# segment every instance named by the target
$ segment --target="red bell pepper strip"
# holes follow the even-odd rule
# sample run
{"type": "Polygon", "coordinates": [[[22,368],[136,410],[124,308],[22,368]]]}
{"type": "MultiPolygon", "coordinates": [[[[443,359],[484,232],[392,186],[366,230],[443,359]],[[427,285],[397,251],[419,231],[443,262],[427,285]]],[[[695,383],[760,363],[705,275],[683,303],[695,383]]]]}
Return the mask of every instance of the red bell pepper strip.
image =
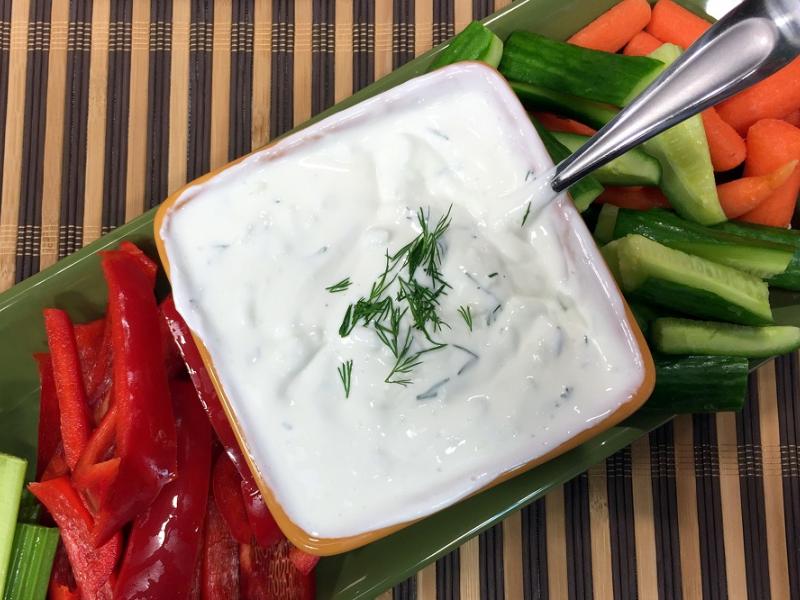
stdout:
{"type": "Polygon", "coordinates": [[[37,455],[37,479],[40,478],[54,454],[61,440],[60,431],[60,414],[51,359],[49,353],[38,353],[33,355],[37,363],[40,382],[40,392],[37,455]]]}
{"type": "Polygon", "coordinates": [[[29,489],[49,511],[57,524],[82,598],[111,598],[111,590],[109,582],[120,554],[122,543],[121,533],[116,533],[108,542],[96,548],[91,540],[92,518],[66,476],[44,482],[29,484],[29,489]]]}
{"type": "Polygon", "coordinates": [[[159,308],[161,312],[161,317],[159,321],[161,331],[162,351],[165,358],[165,366],[169,377],[172,378],[180,376],[186,373],[184,361],[178,350],[178,348],[163,312],[163,301],[159,308]]]}
{"type": "Polygon", "coordinates": [[[93,432],[82,455],[81,456],[75,469],[76,473],[95,464],[111,458],[115,439],[117,424],[117,408],[116,405],[110,408],[98,426],[93,432]]]}
{"type": "Polygon", "coordinates": [[[257,543],[267,549],[285,538],[277,523],[271,514],[258,488],[246,480],[242,480],[241,489],[247,516],[254,537],[257,543]]]}
{"type": "Polygon", "coordinates": [[[63,445],[60,442],[41,476],[39,481],[45,481],[68,475],[70,471],[64,455],[63,445]]]}
{"type": "Polygon", "coordinates": [[[112,406],[107,412],[98,426],[93,432],[72,474],[72,480],[73,484],[83,497],[90,511],[96,515],[118,474],[120,461],[118,457],[112,458],[113,454],[116,430],[117,416],[116,406],[112,406]]]}
{"type": "Polygon", "coordinates": [[[108,493],[119,472],[120,458],[116,457],[105,461],[94,464],[74,473],[71,478],[75,488],[82,493],[87,507],[93,514],[97,513],[108,493]]]}
{"type": "Polygon", "coordinates": [[[103,318],[88,323],[75,325],[74,330],[84,384],[85,384],[88,396],[89,386],[88,382],[95,364],[97,356],[101,349],[105,330],[105,319],[103,318]]]}
{"type": "Polygon", "coordinates": [[[309,554],[294,546],[292,546],[289,551],[289,558],[296,569],[304,575],[308,575],[313,571],[320,559],[320,557],[309,554]]]}
{"type": "Polygon", "coordinates": [[[155,286],[156,276],[157,278],[158,265],[137,246],[133,243],[129,241],[122,241],[118,248],[121,251],[126,253],[135,258],[136,258],[143,270],[151,281],[151,288],[155,286]]]}
{"type": "Polygon", "coordinates": [[[223,408],[188,326],[176,309],[171,295],[161,305],[161,312],[170,330],[203,406],[206,412],[217,437],[228,455],[234,463],[242,478],[249,481],[255,486],[254,481],[223,408]]]}
{"type": "Polygon", "coordinates": [[[60,414],[60,427],[66,460],[70,468],[74,468],[89,438],[91,427],[86,395],[76,341],[72,324],[66,312],[58,309],[44,309],[45,326],[50,350],[60,414]]]}
{"type": "Polygon", "coordinates": [[[164,363],[160,350],[159,315],[150,279],[133,256],[124,252],[108,251],[102,256],[102,266],[109,291],[108,314],[113,352],[113,371],[114,403],[117,408],[116,453],[121,459],[119,473],[100,509],[93,533],[95,544],[101,545],[123,526],[145,510],[155,499],[163,487],[175,477],[177,457],[175,425],[164,363]]]}
{"type": "Polygon", "coordinates": [[[80,600],[80,594],[62,541],[59,539],[50,576],[50,581],[48,589],[48,597],[51,600],[80,600]]]}
{"type": "Polygon", "coordinates": [[[205,531],[205,536],[202,559],[202,592],[201,596],[203,600],[226,600],[239,597],[239,546],[231,534],[214,501],[213,495],[209,494],[205,531]]]}
{"type": "Polygon", "coordinates": [[[51,581],[48,588],[48,600],[81,600],[81,596],[77,589],[72,590],[66,585],[51,581]]]}
{"type": "Polygon", "coordinates": [[[115,591],[115,600],[144,599],[160,600],[172,597],[187,598],[192,588],[196,564],[202,544],[202,529],[207,507],[211,461],[211,430],[204,412],[197,399],[195,390],[188,381],[174,381],[171,387],[177,420],[178,448],[178,477],[164,487],[152,505],[134,521],[115,591]]]}
{"type": "Polygon", "coordinates": [[[295,568],[289,557],[291,545],[288,541],[283,541],[267,549],[254,545],[240,545],[240,565],[241,597],[245,600],[313,600],[315,596],[315,578],[313,574],[305,575],[295,568]]]}
{"type": "Polygon", "coordinates": [[[106,317],[102,340],[88,377],[85,382],[89,404],[93,411],[93,418],[95,425],[99,423],[108,407],[104,405],[104,401],[111,391],[112,385],[113,355],[111,341],[111,325],[106,317]]]}
{"type": "Polygon", "coordinates": [[[253,533],[248,518],[243,497],[241,491],[241,484],[242,480],[235,466],[226,453],[222,452],[218,457],[215,464],[212,479],[213,492],[216,504],[222,516],[226,522],[234,538],[240,543],[246,544],[252,541],[253,533]]]}

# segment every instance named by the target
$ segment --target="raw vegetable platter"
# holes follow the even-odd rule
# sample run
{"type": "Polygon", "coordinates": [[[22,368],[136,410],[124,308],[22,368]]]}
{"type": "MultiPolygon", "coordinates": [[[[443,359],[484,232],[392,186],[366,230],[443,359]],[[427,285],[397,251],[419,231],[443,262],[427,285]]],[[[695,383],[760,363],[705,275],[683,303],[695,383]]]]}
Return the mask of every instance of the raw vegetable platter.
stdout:
{"type": "MultiPolygon", "coordinates": [[[[522,506],[541,496],[549,489],[575,476],[670,418],[670,412],[649,411],[641,413],[568,454],[496,488],[459,504],[367,548],[321,561],[317,571],[318,590],[321,597],[369,597],[404,578],[522,506]]],[[[49,306],[65,307],[76,324],[102,316],[105,310],[106,294],[97,252],[115,247],[124,239],[133,242],[152,252],[152,213],[148,213],[0,296],[0,323],[7,339],[16,341],[0,348],[6,375],[3,398],[0,405],[4,428],[0,450],[31,459],[36,455],[35,445],[38,404],[38,379],[31,353],[45,349],[42,309],[49,306]]],[[[512,31],[527,29],[561,40],[615,3],[610,1],[591,3],[530,0],[521,2],[487,20],[487,25],[504,38],[512,31]]],[[[343,108],[425,71],[435,52],[410,63],[318,117],[343,108]]],[[[773,289],[771,303],[776,323],[800,324],[800,295],[773,289]]],[[[161,280],[158,288],[162,295],[168,290],[161,280]]]]}

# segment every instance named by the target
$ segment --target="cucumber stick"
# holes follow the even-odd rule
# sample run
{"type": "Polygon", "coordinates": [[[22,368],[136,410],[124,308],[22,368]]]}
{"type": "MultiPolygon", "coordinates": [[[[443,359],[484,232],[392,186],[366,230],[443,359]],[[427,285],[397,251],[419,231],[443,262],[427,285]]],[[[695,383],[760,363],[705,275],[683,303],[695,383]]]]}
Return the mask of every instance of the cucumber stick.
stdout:
{"type": "Polygon", "coordinates": [[[789,326],[774,326],[754,327],[715,322],[708,322],[674,318],[658,318],[652,324],[652,341],[659,352],[670,354],[737,356],[749,358],[765,358],[788,353],[800,348],[800,328],[789,326]]]}
{"type": "Polygon", "coordinates": [[[661,209],[642,211],[620,209],[612,213],[604,206],[598,218],[598,223],[604,222],[603,235],[608,236],[607,229],[614,229],[607,239],[616,239],[631,234],[642,235],[667,246],[745,271],[764,279],[771,285],[800,291],[800,247],[778,242],[784,237],[776,235],[770,240],[757,237],[744,237],[717,227],[708,227],[685,220],[671,212],[661,209]],[[613,225],[608,224],[613,219],[613,225]]]}
{"type": "MultiPolygon", "coordinates": [[[[633,149],[593,171],[592,175],[600,183],[606,185],[631,186],[658,186],[661,176],[661,166],[657,160],[639,149],[633,149]]],[[[572,133],[552,132],[553,136],[573,154],[588,141],[589,137],[572,133]]]]}
{"type": "Polygon", "coordinates": [[[5,454],[0,454],[0,597],[2,597],[5,584],[11,551],[15,533],[17,517],[27,464],[25,460],[5,454]]]}
{"type": "Polygon", "coordinates": [[[693,316],[750,325],[765,325],[773,322],[769,301],[767,284],[754,276],[720,264],[670,248],[639,235],[629,235],[606,246],[603,253],[610,266],[624,292],[640,300],[693,316]]]}
{"type": "MultiPolygon", "coordinates": [[[[598,196],[603,192],[603,186],[591,175],[583,178],[574,184],[569,188],[569,192],[578,211],[583,212],[594,200],[598,196]]],[[[531,119],[548,153],[556,164],[571,154],[570,150],[556,139],[552,133],[548,131],[536,120],[531,119]]]]}
{"type": "Polygon", "coordinates": [[[433,70],[457,62],[471,60],[484,62],[496,68],[502,56],[503,48],[502,40],[478,21],[473,21],[461,32],[451,40],[447,47],[438,54],[428,70],[433,70]]]}
{"type": "Polygon", "coordinates": [[[46,597],[55,554],[59,539],[59,529],[21,523],[17,525],[4,600],[39,600],[46,597]]]}
{"type": "Polygon", "coordinates": [[[610,204],[603,204],[598,215],[594,231],[593,236],[597,244],[604,245],[615,239],[615,228],[620,208],[610,204]]]}
{"type": "Polygon", "coordinates": [[[532,84],[518,81],[508,81],[511,87],[523,105],[532,110],[552,112],[571,118],[597,129],[609,122],[620,110],[610,105],[581,98],[532,84]]]}
{"type": "MultiPolygon", "coordinates": [[[[658,159],[662,166],[661,188],[669,200],[672,207],[682,216],[690,220],[707,225],[718,223],[726,220],[726,216],[719,203],[710,155],[701,116],[697,114],[643,143],[643,148],[647,153],[658,159]]],[[[665,44],[649,55],[669,65],[680,56],[681,52],[677,45],[665,44]]]]}
{"type": "Polygon", "coordinates": [[[549,39],[534,33],[516,31],[511,34],[505,44],[499,70],[509,80],[526,82],[599,102],[606,102],[619,107],[625,106],[643,90],[661,71],[663,64],[660,60],[650,57],[631,57],[583,48],[570,44],[549,39]]]}
{"type": "Polygon", "coordinates": [[[654,355],[656,382],[654,392],[640,410],[652,412],[656,411],[671,414],[710,412],[740,410],[744,404],[747,388],[749,362],[746,358],[726,356],[687,356],[675,357],[654,355]]]}

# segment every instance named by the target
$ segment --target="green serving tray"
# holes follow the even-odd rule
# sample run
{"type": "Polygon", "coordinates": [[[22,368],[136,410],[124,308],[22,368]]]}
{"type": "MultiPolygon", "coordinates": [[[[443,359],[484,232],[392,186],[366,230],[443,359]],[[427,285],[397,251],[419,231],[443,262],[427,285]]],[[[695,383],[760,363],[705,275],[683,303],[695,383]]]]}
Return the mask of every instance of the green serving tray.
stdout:
{"type": "MultiPolygon", "coordinates": [[[[462,502],[384,539],[352,552],[321,560],[317,571],[318,597],[341,599],[371,598],[422,568],[546,493],[552,488],[566,482],[670,419],[672,415],[648,413],[636,415],[579,447],[510,481],[462,502]]],[[[36,451],[38,408],[38,376],[31,353],[46,349],[42,316],[42,308],[54,306],[66,309],[76,321],[81,322],[102,316],[107,295],[99,264],[99,252],[127,239],[153,251],[152,226],[154,211],[150,211],[0,295],[0,451],[26,457],[30,463],[29,478],[33,473],[36,451]]],[[[512,30],[525,29],[562,40],[615,4],[614,0],[521,0],[485,19],[485,23],[504,39],[512,30]]],[[[343,109],[424,72],[439,49],[435,49],[402,67],[314,118],[305,125],[343,109]]],[[[776,319],[781,323],[800,325],[800,294],[776,293],[773,299],[776,319]]],[[[683,4],[699,13],[706,4],[701,0],[683,0],[683,4]]],[[[162,281],[160,290],[166,291],[166,283],[162,281]]]]}

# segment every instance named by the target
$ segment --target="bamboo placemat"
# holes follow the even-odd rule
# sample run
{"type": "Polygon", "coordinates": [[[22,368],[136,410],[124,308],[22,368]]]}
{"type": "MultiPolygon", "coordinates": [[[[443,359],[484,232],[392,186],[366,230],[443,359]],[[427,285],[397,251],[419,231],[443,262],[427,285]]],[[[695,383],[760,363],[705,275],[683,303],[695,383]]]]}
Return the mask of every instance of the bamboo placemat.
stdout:
{"type": "MultiPolygon", "coordinates": [[[[484,0],[173,0],[0,0],[0,289],[8,287],[153,206],[186,181],[253,149],[452,35],[474,18],[483,17],[507,2],[484,0]]],[[[681,417],[600,464],[413,577],[384,597],[432,599],[523,598],[800,598],[800,414],[797,355],[764,366],[751,381],[749,403],[741,414],[681,417]]]]}

